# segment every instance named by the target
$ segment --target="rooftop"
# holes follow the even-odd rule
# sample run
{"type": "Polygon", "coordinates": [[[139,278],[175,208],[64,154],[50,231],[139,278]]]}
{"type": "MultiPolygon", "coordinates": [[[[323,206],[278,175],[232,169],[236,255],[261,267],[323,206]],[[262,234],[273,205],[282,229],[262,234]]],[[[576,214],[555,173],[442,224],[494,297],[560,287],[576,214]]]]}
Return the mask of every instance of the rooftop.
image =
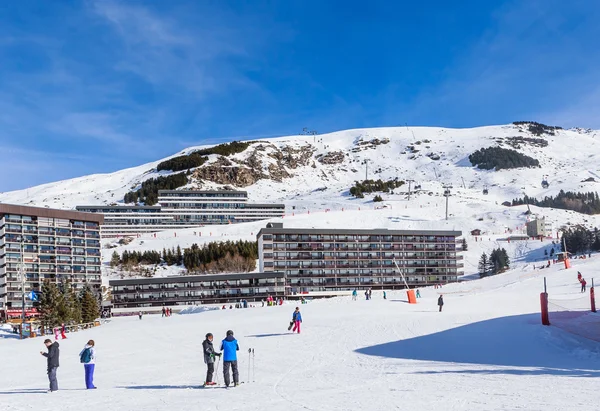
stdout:
{"type": "Polygon", "coordinates": [[[99,224],[103,223],[104,219],[103,215],[99,214],[68,210],[62,210],[47,208],[18,205],[4,204],[0,203],[0,215],[6,214],[19,215],[34,217],[53,218],[85,221],[99,223],[99,224]]]}

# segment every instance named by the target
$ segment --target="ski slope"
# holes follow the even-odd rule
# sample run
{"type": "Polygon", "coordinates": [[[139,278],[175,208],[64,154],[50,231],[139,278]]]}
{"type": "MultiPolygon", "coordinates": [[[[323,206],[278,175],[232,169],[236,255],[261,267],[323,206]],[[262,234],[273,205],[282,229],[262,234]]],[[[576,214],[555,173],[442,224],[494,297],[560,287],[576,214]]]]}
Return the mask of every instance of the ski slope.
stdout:
{"type": "Polygon", "coordinates": [[[298,335],[286,330],[295,304],[273,307],[210,311],[170,317],[118,318],[99,328],[74,334],[61,341],[61,366],[58,372],[60,392],[46,395],[45,359],[37,353],[44,348],[41,339],[20,341],[12,339],[0,340],[0,356],[4,371],[0,375],[0,402],[2,410],[17,411],[43,407],[47,409],[102,411],[109,409],[140,410],[210,409],[219,410],[433,410],[595,410],[600,363],[597,342],[540,324],[539,294],[543,289],[543,276],[547,277],[550,296],[565,300],[581,298],[576,277],[578,269],[589,279],[600,267],[600,256],[595,255],[591,260],[573,260],[573,268],[566,270],[559,264],[541,270],[523,266],[499,276],[445,286],[440,290],[424,289],[417,305],[407,305],[405,292],[389,292],[385,301],[380,292],[374,292],[372,301],[351,301],[350,296],[317,301],[301,306],[303,316],[302,333],[298,335]],[[256,379],[233,389],[200,389],[205,373],[200,346],[206,332],[213,332],[216,342],[223,338],[227,329],[233,329],[240,345],[239,366],[242,381],[248,381],[248,348],[255,349],[256,379]],[[83,370],[77,355],[89,338],[95,340],[98,355],[95,380],[98,390],[84,391],[83,370]],[[445,298],[444,311],[440,314],[435,306],[439,291],[445,298]]]}

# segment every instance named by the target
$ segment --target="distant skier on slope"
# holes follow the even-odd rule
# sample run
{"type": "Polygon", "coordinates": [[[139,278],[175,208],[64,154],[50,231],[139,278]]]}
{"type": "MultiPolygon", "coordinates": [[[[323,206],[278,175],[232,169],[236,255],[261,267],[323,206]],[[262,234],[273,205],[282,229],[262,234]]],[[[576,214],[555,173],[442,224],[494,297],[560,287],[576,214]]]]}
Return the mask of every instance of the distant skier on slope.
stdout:
{"type": "Polygon", "coordinates": [[[586,285],[587,283],[585,279],[583,278],[582,277],[581,284],[581,292],[584,293],[586,292],[586,285]]]}
{"type": "Polygon", "coordinates": [[[352,293],[352,300],[355,301],[357,300],[357,291],[355,288],[352,293]]]}
{"type": "Polygon", "coordinates": [[[226,338],[222,340],[221,349],[223,353],[223,369],[225,386],[228,387],[230,383],[230,379],[229,368],[231,367],[233,375],[233,386],[235,387],[239,385],[239,376],[237,362],[237,351],[239,351],[239,346],[237,341],[234,337],[234,334],[232,330],[228,330],[226,338]]]}
{"type": "Polygon", "coordinates": [[[442,308],[444,304],[443,297],[441,294],[438,299],[439,312],[442,312],[442,308]]]}
{"type": "Polygon", "coordinates": [[[220,356],[223,354],[215,352],[213,345],[213,333],[207,333],[205,339],[202,344],[205,364],[207,364],[207,370],[206,379],[204,384],[205,386],[217,384],[212,381],[214,372],[214,368],[215,356],[220,356]]]}

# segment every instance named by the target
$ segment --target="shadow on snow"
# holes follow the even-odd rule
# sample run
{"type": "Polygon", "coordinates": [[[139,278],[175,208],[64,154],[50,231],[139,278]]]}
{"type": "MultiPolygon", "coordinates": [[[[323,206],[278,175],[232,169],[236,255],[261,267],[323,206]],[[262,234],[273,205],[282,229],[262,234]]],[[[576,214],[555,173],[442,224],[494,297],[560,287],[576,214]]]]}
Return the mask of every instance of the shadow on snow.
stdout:
{"type": "Polygon", "coordinates": [[[579,349],[597,351],[600,347],[598,343],[592,341],[579,339],[553,327],[545,327],[540,325],[540,314],[526,314],[492,319],[461,326],[432,334],[358,349],[354,352],[365,355],[399,359],[491,366],[510,367],[514,368],[484,370],[480,369],[466,370],[439,370],[416,372],[418,374],[482,374],[547,375],[593,377],[600,377],[600,362],[595,358],[581,359],[573,356],[570,352],[579,349]]]}
{"type": "Polygon", "coordinates": [[[262,334],[250,335],[246,335],[245,338],[260,338],[271,337],[287,335],[292,335],[295,333],[289,332],[282,333],[262,334]]]}

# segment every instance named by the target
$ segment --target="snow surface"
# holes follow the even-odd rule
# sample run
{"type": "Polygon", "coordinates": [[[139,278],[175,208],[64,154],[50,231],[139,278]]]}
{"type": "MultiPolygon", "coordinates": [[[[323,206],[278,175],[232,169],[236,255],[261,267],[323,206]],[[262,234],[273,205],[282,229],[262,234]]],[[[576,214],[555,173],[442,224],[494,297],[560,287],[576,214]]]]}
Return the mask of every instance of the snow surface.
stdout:
{"type": "MultiPolygon", "coordinates": [[[[539,294],[543,289],[542,275],[547,277],[550,295],[574,300],[580,297],[576,276],[578,270],[590,275],[600,269],[600,255],[591,259],[573,261],[574,268],[565,271],[560,263],[543,270],[528,270],[522,266],[505,274],[474,281],[444,286],[442,290],[422,289],[422,297],[415,306],[407,304],[405,292],[388,292],[388,300],[383,300],[380,292],[375,292],[371,301],[353,301],[348,296],[314,301],[300,307],[303,314],[302,334],[286,331],[294,305],[233,310],[213,310],[191,315],[155,316],[118,318],[98,328],[68,335],[68,340],[61,340],[61,366],[58,372],[60,392],[46,395],[45,359],[37,353],[44,348],[40,338],[28,340],[0,340],[0,358],[3,368],[0,378],[0,409],[12,411],[43,407],[47,409],[102,411],[107,409],[140,410],[202,409],[241,410],[283,409],[288,410],[567,410],[596,410],[596,383],[600,373],[597,342],[540,324],[539,294]],[[218,341],[228,328],[234,330],[240,344],[239,365],[241,380],[248,381],[249,347],[255,350],[256,382],[246,383],[235,389],[200,389],[205,373],[200,344],[207,332],[213,333],[218,341]],[[77,355],[89,338],[95,340],[98,354],[95,383],[99,388],[94,391],[84,391],[83,370],[77,355]],[[444,313],[437,312],[436,302],[439,291],[445,298],[444,313]]],[[[599,324],[597,314],[588,314],[595,326],[599,324]]]]}

